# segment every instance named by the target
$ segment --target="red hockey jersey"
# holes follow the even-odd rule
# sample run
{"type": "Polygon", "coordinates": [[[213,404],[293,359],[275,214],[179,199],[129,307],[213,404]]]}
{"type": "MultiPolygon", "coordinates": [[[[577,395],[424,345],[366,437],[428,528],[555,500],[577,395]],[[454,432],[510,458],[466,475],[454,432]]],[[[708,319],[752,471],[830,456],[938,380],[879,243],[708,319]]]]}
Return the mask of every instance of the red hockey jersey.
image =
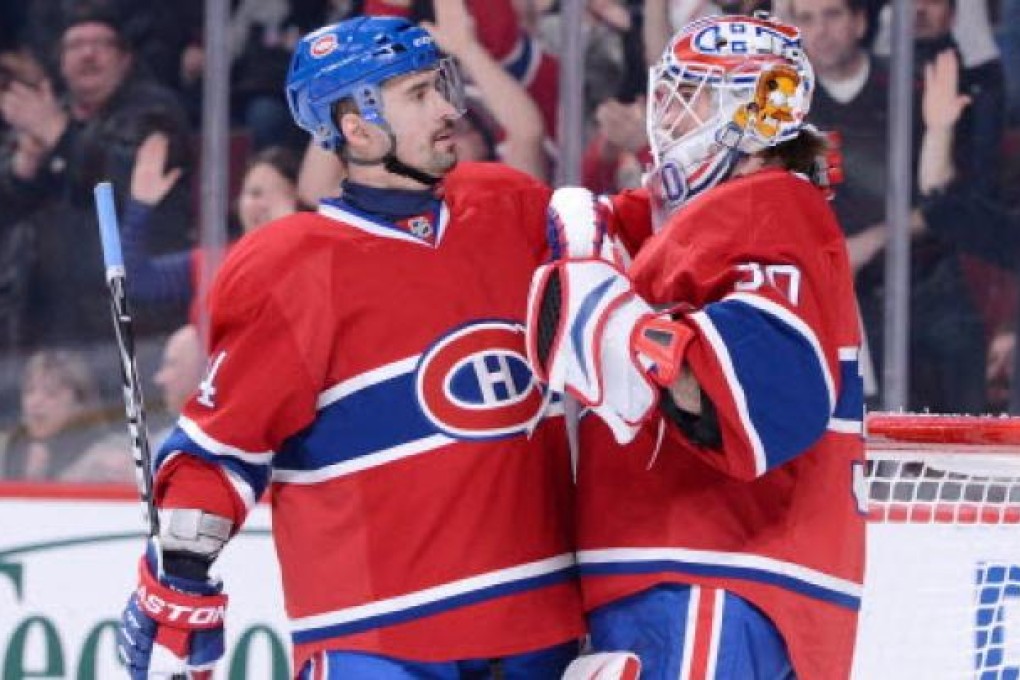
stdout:
{"type": "Polygon", "coordinates": [[[586,608],[593,608],[663,582],[700,583],[725,588],[756,604],[775,622],[787,643],[798,679],[842,678],[849,675],[864,565],[864,498],[855,498],[855,480],[863,480],[863,394],[858,368],[858,318],[843,236],[822,194],[806,180],[782,170],[767,170],[720,185],[673,215],[662,231],[644,244],[629,270],[639,293],[653,304],[689,303],[697,310],[682,317],[695,333],[686,362],[718,412],[722,446],[697,446],[670,423],[651,422],[630,445],[620,449],[603,423],[591,415],[582,420],[579,474],[579,562],[586,608]],[[660,428],[665,427],[665,438],[656,449],[660,428]]]}
{"type": "Polygon", "coordinates": [[[217,490],[187,483],[196,470],[178,450],[221,467],[236,493],[235,504],[245,509],[270,485],[274,533],[298,669],[313,652],[324,649],[360,650],[422,661],[504,656],[579,638],[584,630],[573,549],[572,479],[561,408],[549,411],[539,423],[541,395],[526,360],[522,322],[531,273],[546,258],[545,216],[550,190],[520,174],[497,165],[464,164],[448,176],[439,213],[418,219],[405,230],[336,204],[282,219],[244,238],[231,252],[212,291],[210,371],[161,453],[158,492],[175,505],[199,505],[223,513],[217,490]]]}

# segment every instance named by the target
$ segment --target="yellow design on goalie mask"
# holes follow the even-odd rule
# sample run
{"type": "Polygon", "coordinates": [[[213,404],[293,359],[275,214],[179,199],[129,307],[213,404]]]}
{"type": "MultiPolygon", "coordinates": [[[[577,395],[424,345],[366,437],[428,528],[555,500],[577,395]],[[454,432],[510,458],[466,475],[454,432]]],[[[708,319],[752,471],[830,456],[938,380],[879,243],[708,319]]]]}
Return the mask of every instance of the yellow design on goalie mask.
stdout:
{"type": "Polygon", "coordinates": [[[758,79],[753,101],[737,109],[733,117],[734,122],[742,129],[750,127],[765,140],[773,138],[779,131],[782,123],[794,121],[793,104],[801,78],[795,69],[784,65],[778,65],[762,73],[758,79]]]}

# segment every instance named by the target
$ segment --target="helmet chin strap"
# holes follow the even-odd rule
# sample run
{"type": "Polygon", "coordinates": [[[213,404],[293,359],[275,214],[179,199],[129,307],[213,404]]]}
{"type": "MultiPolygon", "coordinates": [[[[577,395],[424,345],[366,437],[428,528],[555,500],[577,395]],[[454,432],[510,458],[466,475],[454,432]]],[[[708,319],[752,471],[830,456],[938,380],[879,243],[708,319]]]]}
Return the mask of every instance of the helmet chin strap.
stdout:
{"type": "Polygon", "coordinates": [[[434,176],[400,161],[392,150],[383,159],[384,168],[391,173],[409,178],[425,185],[431,188],[437,185],[441,181],[441,177],[434,176]]]}
{"type": "Polygon", "coordinates": [[[345,153],[345,160],[351,164],[363,166],[382,165],[388,172],[414,180],[430,188],[434,187],[442,181],[442,176],[435,176],[405,163],[396,156],[396,138],[392,131],[385,127],[390,140],[390,146],[386,153],[380,157],[373,159],[365,159],[357,158],[345,153]]]}

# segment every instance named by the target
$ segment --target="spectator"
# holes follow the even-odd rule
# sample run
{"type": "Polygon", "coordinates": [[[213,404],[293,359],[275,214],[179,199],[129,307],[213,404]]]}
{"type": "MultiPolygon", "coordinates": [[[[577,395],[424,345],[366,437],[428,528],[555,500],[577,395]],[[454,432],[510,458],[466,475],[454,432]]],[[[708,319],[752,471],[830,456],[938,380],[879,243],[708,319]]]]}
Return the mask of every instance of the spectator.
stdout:
{"type": "Polygon", "coordinates": [[[110,432],[93,443],[65,470],[60,474],[57,481],[78,484],[128,484],[133,483],[135,466],[131,450],[127,444],[127,432],[110,432]]]}
{"type": "MultiPolygon", "coordinates": [[[[205,369],[206,358],[201,339],[196,327],[189,324],[178,329],[167,339],[159,368],[153,378],[153,382],[161,389],[164,408],[174,422],[181,412],[187,400],[198,387],[205,369]]],[[[157,448],[171,431],[169,427],[153,436],[153,448],[157,448]]]]}
{"type": "MultiPolygon", "coordinates": [[[[524,88],[502,68],[477,39],[473,20],[463,3],[450,3],[450,11],[443,14],[441,23],[424,22],[423,26],[431,33],[442,51],[454,57],[468,78],[479,90],[484,107],[491,113],[503,135],[498,152],[500,159],[508,165],[540,179],[546,179],[547,171],[543,148],[545,132],[540,110],[524,88]]],[[[458,158],[465,160],[496,160],[483,149],[478,149],[478,143],[466,150],[465,127],[473,128],[477,135],[491,137],[495,132],[482,117],[477,104],[462,120],[458,121],[458,158]]]]}
{"type": "MultiPolygon", "coordinates": [[[[161,389],[164,410],[172,422],[178,417],[186,401],[197,388],[202,378],[205,366],[205,355],[197,329],[191,325],[185,325],[170,335],[166,342],[160,366],[153,378],[153,382],[161,389]]],[[[59,480],[80,483],[131,483],[134,475],[134,459],[125,439],[126,433],[121,431],[110,433],[90,445],[73,464],[61,473],[59,480]]],[[[155,450],[170,433],[171,426],[165,426],[151,436],[151,445],[155,450]]],[[[147,423],[151,431],[158,409],[149,409],[147,423]]]]}
{"type": "MultiPolygon", "coordinates": [[[[1005,115],[1005,86],[1002,65],[992,42],[986,14],[983,21],[989,50],[968,59],[952,32],[957,19],[957,0],[915,0],[915,64],[917,82],[922,82],[924,66],[933,62],[936,56],[948,50],[955,52],[963,66],[959,77],[960,88],[971,100],[956,124],[954,152],[954,161],[963,180],[985,195],[992,197],[998,194],[999,170],[1001,166],[1005,115]]],[[[915,99],[915,154],[922,129],[920,91],[918,87],[915,99]]],[[[985,2],[971,2],[973,7],[985,2]]]]}
{"type": "MultiPolygon", "coordinates": [[[[30,252],[32,234],[28,225],[18,223],[16,211],[4,210],[0,212],[0,349],[9,350],[17,344],[22,334],[23,316],[30,268],[26,252],[30,252]]],[[[0,102],[15,82],[30,87],[38,87],[45,79],[45,73],[42,66],[26,46],[10,45],[0,51],[0,102]]],[[[19,369],[5,362],[0,371],[0,382],[6,389],[2,391],[5,396],[13,396],[18,380],[19,369]]],[[[4,117],[0,114],[0,139],[11,136],[12,132],[4,117]]],[[[8,152],[7,147],[0,147],[0,155],[8,152]]]]}
{"type": "Polygon", "coordinates": [[[109,431],[109,425],[98,414],[98,394],[92,370],[82,354],[66,350],[43,350],[32,355],[26,363],[22,380],[20,422],[10,437],[0,462],[0,478],[42,481],[58,479],[73,465],[86,448],[109,431]]]}
{"type": "MultiPolygon", "coordinates": [[[[316,26],[320,18],[300,4],[282,0],[242,0],[234,3],[227,28],[230,52],[231,110],[232,121],[250,131],[253,150],[258,151],[272,145],[299,147],[303,144],[303,137],[291,123],[283,90],[291,53],[299,36],[316,26]]],[[[200,34],[196,32],[194,39],[185,49],[181,57],[182,81],[196,104],[200,100],[200,89],[205,57],[200,34]]],[[[194,113],[198,113],[198,107],[193,105],[194,113]]]]}
{"type": "MultiPolygon", "coordinates": [[[[476,23],[475,30],[478,40],[492,56],[517,80],[525,87],[541,111],[545,128],[551,137],[555,137],[557,121],[559,62],[532,32],[536,26],[527,22],[527,17],[536,13],[535,0],[467,0],[468,8],[476,23]]],[[[364,13],[374,15],[401,16],[415,22],[434,20],[433,0],[365,0],[364,13]]]]}
{"type": "MultiPolygon", "coordinates": [[[[946,240],[960,243],[965,251],[1005,270],[1015,272],[1020,261],[1020,215],[1008,211],[1001,204],[954,180],[957,174],[953,161],[952,151],[955,126],[970,98],[956,92],[957,81],[955,68],[948,68],[948,78],[940,75],[941,62],[956,60],[953,52],[942,54],[927,70],[925,94],[922,108],[926,129],[919,165],[919,184],[922,195],[920,229],[929,230],[946,240]]],[[[992,329],[986,368],[986,382],[989,408],[1000,412],[1009,409],[1012,400],[1014,413],[1020,400],[1011,398],[1010,393],[1015,387],[1016,314],[1009,324],[1004,323],[992,329]]]]}
{"type": "Polygon", "coordinates": [[[639,186],[644,169],[651,161],[644,127],[645,91],[647,87],[647,68],[643,36],[645,29],[643,0],[591,0],[588,4],[589,15],[599,21],[589,33],[585,75],[586,103],[586,119],[590,119],[593,128],[582,161],[582,181],[585,186],[599,193],[606,193],[639,186]],[[621,55],[616,59],[606,47],[598,48],[599,44],[618,45],[621,55]],[[605,72],[609,72],[616,78],[605,78],[605,72]],[[602,55],[594,60],[593,55],[602,55]],[[604,83],[601,87],[593,83],[604,83]]]}
{"type": "MultiPolygon", "coordinates": [[[[960,3],[955,0],[950,0],[951,26],[952,36],[960,51],[964,65],[969,67],[1000,59],[995,41],[989,14],[989,0],[970,0],[960,3]]],[[[892,7],[888,0],[869,0],[868,4],[874,9],[869,15],[869,19],[875,22],[874,38],[873,43],[869,43],[873,52],[881,56],[888,56],[891,50],[892,30],[892,7]]],[[[933,10],[939,13],[945,12],[944,3],[921,0],[913,5],[917,11],[926,15],[933,10]]],[[[921,38],[923,34],[929,30],[928,16],[918,16],[919,24],[915,24],[915,37],[921,38]]]]}
{"type": "MultiPolygon", "coordinates": [[[[194,304],[194,295],[202,262],[200,248],[153,255],[151,232],[152,207],[160,204],[180,178],[180,170],[167,167],[169,152],[167,136],[157,133],[145,140],[138,148],[132,176],[130,198],[124,210],[122,242],[126,266],[132,281],[129,292],[133,298],[147,303],[160,302],[191,303],[191,322],[198,322],[198,311],[194,304]]],[[[285,147],[268,147],[254,157],[246,170],[239,197],[237,211],[242,233],[247,233],[298,209],[296,190],[298,162],[293,152],[285,147]]]]}
{"type": "MultiPolygon", "coordinates": [[[[107,303],[91,193],[95,181],[108,178],[126,196],[136,146],[155,129],[164,130],[171,140],[171,165],[188,170],[188,134],[184,115],[172,92],[137,74],[132,46],[125,42],[117,18],[100,5],[81,4],[70,14],[60,42],[60,72],[67,92],[59,98],[48,79],[35,86],[13,81],[0,97],[0,113],[11,128],[2,146],[9,151],[0,155],[0,201],[7,215],[30,223],[34,250],[21,255],[32,263],[28,284],[22,344],[86,342],[110,337],[107,303]]],[[[187,193],[183,181],[155,208],[152,217],[152,247],[157,250],[183,247],[187,241],[182,225],[189,224],[187,193]]],[[[159,314],[138,316],[139,333],[163,327],[174,318],[170,309],[159,314]]]]}
{"type": "MultiPolygon", "coordinates": [[[[954,0],[916,0],[915,5],[915,76],[918,83],[923,82],[926,68],[950,53],[954,56],[950,67],[948,60],[942,71],[952,68],[951,95],[961,90],[968,103],[964,108],[954,108],[955,122],[950,128],[949,144],[956,181],[965,185],[967,190],[994,200],[1000,195],[1000,170],[1002,166],[1006,99],[1003,69],[992,37],[986,2],[971,2],[961,5],[954,0]]],[[[999,332],[1015,309],[1015,285],[1004,271],[966,253],[965,239],[961,241],[944,241],[963,251],[958,257],[966,283],[980,313],[986,340],[999,332]]],[[[921,154],[921,136],[930,137],[929,130],[921,116],[924,108],[921,94],[927,88],[917,87],[915,99],[914,154],[921,154]]]]}
{"type": "MultiPolygon", "coordinates": [[[[834,207],[845,234],[870,353],[881,375],[885,298],[883,250],[886,242],[885,207],[887,186],[888,72],[886,62],[867,53],[863,41],[868,31],[864,0],[791,0],[790,9],[794,22],[801,27],[805,48],[819,80],[812,107],[813,122],[840,143],[844,177],[836,192],[834,207]]],[[[955,245],[927,234],[918,234],[911,244],[910,389],[908,408],[948,412],[981,412],[984,408],[985,339],[982,321],[966,286],[955,245]]],[[[916,224],[921,214],[915,209],[911,215],[916,224]]]]}
{"type": "Polygon", "coordinates": [[[187,400],[197,388],[204,372],[205,358],[200,337],[195,326],[185,325],[174,332],[167,340],[161,364],[153,380],[161,388],[165,409],[174,414],[179,414],[187,400]]]}
{"type": "Polygon", "coordinates": [[[645,59],[643,38],[644,26],[643,0],[588,0],[588,15],[594,25],[589,32],[585,68],[586,111],[591,111],[601,102],[610,97],[616,97],[625,102],[632,102],[647,89],[647,64],[645,59]],[[606,78],[607,72],[614,78],[606,78]]]}
{"type": "Polygon", "coordinates": [[[650,163],[651,158],[645,126],[645,99],[643,96],[628,104],[612,97],[601,103],[595,111],[595,130],[586,149],[582,162],[583,184],[596,193],[609,193],[640,186],[644,168],[650,163]]]}
{"type": "MultiPolygon", "coordinates": [[[[645,92],[647,72],[642,35],[643,27],[642,0],[586,0],[582,21],[584,96],[585,119],[589,118],[599,103],[610,97],[618,97],[631,102],[636,95],[645,92]]],[[[536,28],[530,29],[552,53],[558,54],[563,34],[563,14],[558,11],[542,11],[536,2],[517,3],[523,25],[533,24],[536,28]]]]}
{"type": "MultiPolygon", "coordinates": [[[[1004,67],[994,40],[986,0],[959,3],[954,0],[916,0],[915,6],[915,74],[918,84],[923,80],[923,67],[945,50],[954,50],[963,66],[960,81],[963,91],[971,96],[973,102],[958,124],[957,163],[961,172],[982,191],[994,196],[999,188],[997,170],[1001,161],[1002,138],[1005,118],[1006,90],[1004,67]]],[[[875,53],[884,56],[889,55],[891,10],[888,6],[877,15],[880,25],[874,48],[875,53]]],[[[917,87],[915,101],[915,155],[920,137],[920,87],[917,87]]]]}
{"type": "MultiPolygon", "coordinates": [[[[948,240],[957,240],[966,251],[1006,270],[1016,272],[1020,261],[1020,212],[1008,209],[1000,203],[969,191],[959,185],[950,184],[942,190],[934,190],[924,198],[921,208],[923,219],[920,227],[948,240]]],[[[989,410],[1020,413],[1020,399],[1017,395],[1019,384],[1016,374],[1016,328],[1004,325],[994,329],[989,345],[985,376],[989,410]]]]}

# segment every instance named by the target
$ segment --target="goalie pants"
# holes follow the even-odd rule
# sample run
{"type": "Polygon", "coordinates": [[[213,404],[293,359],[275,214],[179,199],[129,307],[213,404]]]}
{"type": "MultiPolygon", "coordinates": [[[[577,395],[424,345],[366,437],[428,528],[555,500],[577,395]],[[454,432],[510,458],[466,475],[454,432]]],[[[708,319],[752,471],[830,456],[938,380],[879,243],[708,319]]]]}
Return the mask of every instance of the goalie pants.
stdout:
{"type": "Polygon", "coordinates": [[[568,664],[577,657],[580,643],[573,641],[536,651],[495,659],[485,659],[432,663],[408,661],[365,653],[342,651],[319,652],[307,663],[298,676],[300,680],[527,680],[559,680],[568,664]]]}
{"type": "Polygon", "coordinates": [[[785,645],[776,627],[762,612],[745,600],[722,589],[699,586],[661,585],[595,609],[588,614],[592,645],[595,651],[631,651],[638,655],[642,663],[641,680],[791,680],[795,678],[785,645]]]}

